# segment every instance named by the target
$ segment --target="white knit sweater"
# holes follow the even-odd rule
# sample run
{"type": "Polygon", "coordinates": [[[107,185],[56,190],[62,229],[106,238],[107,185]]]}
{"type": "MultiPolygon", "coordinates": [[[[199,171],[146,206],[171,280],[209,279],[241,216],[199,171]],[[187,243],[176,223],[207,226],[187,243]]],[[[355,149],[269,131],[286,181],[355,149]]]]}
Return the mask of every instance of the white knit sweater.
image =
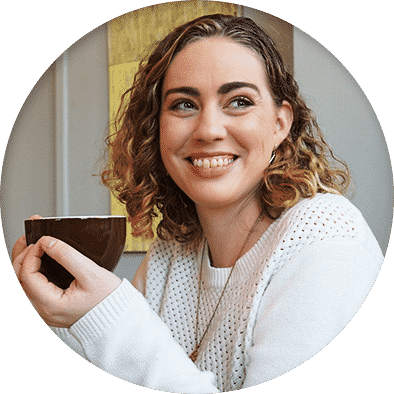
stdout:
{"type": "MultiPolygon", "coordinates": [[[[145,284],[145,298],[126,280],[107,298],[83,317],[69,329],[53,329],[63,340],[94,364],[112,374],[126,380],[150,388],[179,393],[209,393],[234,390],[255,385],[276,377],[296,367],[314,355],[329,343],[346,325],[358,310],[373,285],[383,260],[383,256],[375,238],[359,211],[344,197],[327,194],[302,201],[284,213],[269,228],[255,245],[237,262],[225,295],[203,342],[195,365],[188,358],[196,343],[196,321],[199,275],[203,246],[196,251],[188,251],[176,242],[155,241],[143,263],[145,272],[139,280],[145,284]]],[[[201,337],[217,303],[230,269],[216,269],[211,266],[206,252],[203,259],[198,338],[201,337]]]]}

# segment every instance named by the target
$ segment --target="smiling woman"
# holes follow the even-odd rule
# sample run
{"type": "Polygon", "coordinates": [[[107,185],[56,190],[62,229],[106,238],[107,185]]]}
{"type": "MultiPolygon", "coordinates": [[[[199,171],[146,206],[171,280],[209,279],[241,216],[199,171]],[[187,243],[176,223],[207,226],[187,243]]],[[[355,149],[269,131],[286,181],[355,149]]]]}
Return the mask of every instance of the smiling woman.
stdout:
{"type": "Polygon", "coordinates": [[[336,160],[325,142],[313,114],[299,95],[297,84],[285,66],[271,38],[250,19],[219,14],[199,18],[178,27],[165,37],[141,65],[133,85],[124,95],[116,133],[108,139],[112,157],[111,166],[102,173],[103,181],[126,207],[135,235],[152,235],[152,220],[162,214],[157,236],[131,284],[107,272],[100,271],[65,244],[47,238],[26,249],[20,241],[15,250],[14,266],[31,301],[44,319],[62,339],[92,363],[122,379],[154,389],[185,393],[214,393],[245,388],[273,379],[306,361],[330,342],[353,317],[372,287],[384,257],[375,238],[360,212],[342,194],[349,182],[347,166],[336,160]],[[44,250],[67,268],[72,266],[76,279],[64,293],[43,279],[38,272],[39,259],[44,250]],[[78,261],[88,266],[91,272],[78,271],[78,261]]]}
{"type": "Polygon", "coordinates": [[[247,221],[254,221],[261,209],[255,194],[275,147],[280,145],[288,135],[292,121],[292,109],[289,103],[285,101],[277,108],[272,98],[260,60],[254,51],[226,38],[213,37],[192,43],[185,47],[174,59],[166,73],[163,84],[163,100],[160,117],[160,142],[162,159],[168,173],[182,191],[194,202],[199,218],[209,216],[211,209],[220,209],[228,218],[235,215],[243,205],[248,207],[246,212],[252,217],[247,221]]]}
{"type": "MultiPolygon", "coordinates": [[[[114,167],[103,173],[104,182],[112,186],[120,201],[125,204],[132,224],[133,235],[152,236],[152,220],[157,216],[157,208],[164,216],[157,229],[158,237],[198,243],[202,240],[201,215],[197,215],[196,206],[185,190],[174,184],[174,178],[165,176],[172,171],[164,167],[168,152],[161,151],[163,158],[157,161],[159,151],[165,149],[164,144],[166,134],[175,146],[185,136],[185,132],[175,131],[181,124],[188,129],[196,122],[193,134],[205,133],[209,122],[222,122],[215,133],[224,133],[227,127],[218,114],[208,114],[213,104],[199,101],[208,99],[208,93],[202,89],[212,89],[222,101],[227,98],[229,102],[221,102],[222,115],[226,114],[235,128],[245,131],[246,122],[248,144],[252,144],[256,155],[258,148],[263,149],[256,158],[251,155],[242,155],[249,167],[259,171],[260,184],[257,192],[260,207],[269,219],[275,219],[283,210],[295,204],[302,197],[311,197],[317,192],[344,192],[348,186],[349,178],[346,164],[338,162],[343,168],[335,168],[329,156],[334,156],[325,142],[312,112],[298,94],[298,87],[283,61],[271,38],[248,18],[237,18],[238,24],[232,24],[231,17],[227,16],[226,26],[221,26],[218,19],[203,24],[204,17],[176,28],[158,44],[156,50],[142,63],[133,88],[128,90],[123,97],[124,105],[118,121],[119,131],[109,139],[113,154],[114,167]],[[274,128],[277,136],[282,132],[284,141],[276,141],[264,125],[258,123],[268,121],[268,113],[261,114],[270,106],[271,114],[277,111],[274,128]],[[156,133],[159,122],[162,131],[171,118],[179,121],[171,123],[171,129],[163,135],[160,143],[156,133]],[[214,87],[209,79],[213,73],[223,82],[214,87]],[[124,162],[135,167],[132,178],[124,162]],[[171,86],[162,87],[169,81],[172,72],[171,86]],[[256,164],[263,160],[267,163],[261,167],[256,164]],[[212,59],[203,53],[209,49],[212,59]],[[210,44],[198,42],[209,38],[210,44]],[[232,78],[225,77],[231,68],[232,78]],[[148,89],[150,100],[146,100],[148,89]],[[229,97],[236,90],[237,95],[229,97]],[[149,166],[149,173],[143,170],[149,166]],[[271,166],[265,165],[271,160],[271,166]],[[180,209],[186,205],[189,209],[180,209]],[[190,82],[198,84],[193,87],[190,82]]],[[[183,158],[194,165],[193,176],[204,173],[209,179],[215,172],[206,170],[207,166],[230,163],[238,166],[243,160],[231,161],[240,156],[237,152],[228,152],[230,141],[224,141],[221,145],[227,149],[217,158],[201,150],[201,142],[189,153],[200,153],[191,160],[189,154],[183,158]]],[[[213,200],[221,195],[214,192],[208,196],[213,200]]],[[[240,140],[237,149],[247,149],[240,140]]],[[[227,187],[231,185],[237,179],[233,177],[227,187]]],[[[205,149],[213,151],[213,145],[205,149]]],[[[237,181],[244,182],[244,178],[237,181]]]]}

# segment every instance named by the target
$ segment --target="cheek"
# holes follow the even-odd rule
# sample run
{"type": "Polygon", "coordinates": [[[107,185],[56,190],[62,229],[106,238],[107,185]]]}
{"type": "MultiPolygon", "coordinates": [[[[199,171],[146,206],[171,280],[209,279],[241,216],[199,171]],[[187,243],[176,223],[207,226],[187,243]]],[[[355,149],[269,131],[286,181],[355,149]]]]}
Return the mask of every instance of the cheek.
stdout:
{"type": "Polygon", "coordinates": [[[164,144],[162,143],[162,139],[160,142],[160,151],[162,159],[162,160],[166,167],[166,164],[168,160],[169,153],[168,152],[168,147],[164,144]]]}
{"type": "Polygon", "coordinates": [[[160,125],[160,135],[159,133],[160,141],[160,151],[163,163],[168,173],[172,174],[174,166],[176,162],[177,153],[179,152],[180,147],[179,143],[180,139],[175,129],[169,123],[164,120],[160,125]]]}
{"type": "Polygon", "coordinates": [[[190,126],[188,122],[169,116],[163,116],[160,120],[160,146],[162,154],[166,153],[169,154],[177,154],[182,155],[182,149],[188,140],[189,136],[190,126]]]}
{"type": "Polygon", "coordinates": [[[171,134],[173,133],[173,129],[165,117],[160,118],[160,119],[159,138],[160,136],[160,148],[162,155],[168,154],[168,152],[170,149],[172,144],[171,143],[175,137],[171,134]]]}
{"type": "Polygon", "coordinates": [[[273,139],[273,134],[271,126],[266,119],[258,116],[247,118],[234,123],[234,128],[232,129],[236,131],[232,134],[236,137],[238,143],[243,146],[245,150],[250,151],[254,151],[257,153],[261,154],[268,149],[271,144],[270,143],[273,139]]]}
{"type": "Polygon", "coordinates": [[[264,152],[271,151],[274,145],[275,137],[277,130],[276,121],[274,116],[267,116],[267,114],[264,116],[260,114],[260,116],[257,116],[250,120],[248,127],[244,127],[249,131],[247,135],[250,143],[255,145],[255,147],[260,147],[264,152]]]}
{"type": "Polygon", "coordinates": [[[169,146],[169,140],[166,135],[160,132],[160,151],[162,160],[165,167],[167,171],[168,171],[171,154],[171,146],[169,146]]]}

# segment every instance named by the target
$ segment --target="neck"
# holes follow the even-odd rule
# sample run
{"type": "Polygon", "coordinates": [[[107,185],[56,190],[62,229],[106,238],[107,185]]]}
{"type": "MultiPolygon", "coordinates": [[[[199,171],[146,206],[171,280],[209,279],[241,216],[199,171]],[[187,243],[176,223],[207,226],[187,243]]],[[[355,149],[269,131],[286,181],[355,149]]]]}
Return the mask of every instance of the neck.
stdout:
{"type": "Polygon", "coordinates": [[[211,265],[218,268],[232,267],[238,259],[248,251],[257,241],[272,222],[269,218],[261,217],[255,228],[254,226],[261,213],[259,205],[256,201],[240,207],[229,207],[217,209],[212,209],[205,207],[197,207],[197,211],[204,235],[207,240],[210,253],[211,265]]]}

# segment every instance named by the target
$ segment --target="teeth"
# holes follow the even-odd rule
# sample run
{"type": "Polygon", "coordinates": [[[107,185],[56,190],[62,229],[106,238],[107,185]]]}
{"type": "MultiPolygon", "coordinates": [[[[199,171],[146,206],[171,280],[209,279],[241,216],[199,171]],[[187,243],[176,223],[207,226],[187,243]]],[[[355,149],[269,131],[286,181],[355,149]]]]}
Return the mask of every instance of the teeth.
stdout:
{"type": "Polygon", "coordinates": [[[223,158],[215,159],[215,158],[211,160],[207,158],[203,158],[205,159],[194,159],[193,161],[193,165],[197,167],[212,168],[226,166],[234,161],[233,157],[230,159],[226,158],[222,159],[223,158]]]}

